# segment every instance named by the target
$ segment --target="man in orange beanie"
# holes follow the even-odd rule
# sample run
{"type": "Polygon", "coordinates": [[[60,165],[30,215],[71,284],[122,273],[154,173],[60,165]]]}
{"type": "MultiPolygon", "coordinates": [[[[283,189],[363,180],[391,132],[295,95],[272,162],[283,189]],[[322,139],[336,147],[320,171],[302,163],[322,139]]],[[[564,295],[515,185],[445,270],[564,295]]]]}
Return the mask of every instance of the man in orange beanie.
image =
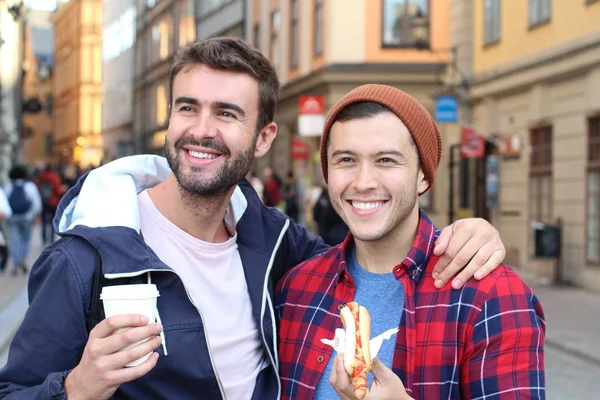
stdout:
{"type": "MultiPolygon", "coordinates": [[[[332,109],[326,121],[321,143],[322,169],[335,210],[350,228],[350,234],[343,243],[291,270],[279,283],[276,293],[276,308],[279,318],[279,347],[282,399],[395,399],[544,398],[544,345],[545,323],[541,305],[531,289],[509,268],[502,265],[482,280],[470,280],[459,291],[447,286],[437,290],[431,277],[438,258],[432,252],[439,232],[418,205],[419,196],[431,188],[441,156],[442,142],[433,117],[415,99],[398,89],[382,85],[364,85],[348,93],[332,109]],[[334,357],[332,348],[320,339],[333,339],[336,330],[342,327],[339,311],[349,302],[357,302],[370,312],[371,338],[398,327],[390,339],[384,340],[370,369],[375,380],[371,386],[359,379],[354,386],[341,356],[334,357]]],[[[369,366],[358,354],[356,363],[369,366]]]]}

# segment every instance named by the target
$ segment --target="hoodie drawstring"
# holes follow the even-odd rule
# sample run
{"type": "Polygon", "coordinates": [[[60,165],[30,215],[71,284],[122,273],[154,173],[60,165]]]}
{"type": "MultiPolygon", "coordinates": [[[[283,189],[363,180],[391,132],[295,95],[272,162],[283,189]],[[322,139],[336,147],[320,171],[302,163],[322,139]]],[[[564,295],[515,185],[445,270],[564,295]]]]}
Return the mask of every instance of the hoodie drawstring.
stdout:
{"type": "MultiPolygon", "coordinates": [[[[168,355],[167,350],[166,343],[166,339],[164,333],[164,326],[162,331],[161,329],[160,335],[162,342],[162,346],[164,355],[166,356],[168,355]]],[[[160,323],[162,326],[162,324],[159,312],[157,306],[156,311],[156,322],[160,323]]],[[[148,284],[151,284],[151,274],[149,271],[147,274],[148,282],[148,284]]]]}

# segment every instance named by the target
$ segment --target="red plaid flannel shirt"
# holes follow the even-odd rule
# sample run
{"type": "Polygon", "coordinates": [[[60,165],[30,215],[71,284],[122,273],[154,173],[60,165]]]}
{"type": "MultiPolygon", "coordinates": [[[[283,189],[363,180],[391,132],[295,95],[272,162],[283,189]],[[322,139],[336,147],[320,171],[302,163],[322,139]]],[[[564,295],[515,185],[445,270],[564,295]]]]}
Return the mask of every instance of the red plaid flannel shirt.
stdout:
{"type": "MultiPolygon", "coordinates": [[[[402,380],[409,395],[416,399],[545,399],[544,352],[545,322],[541,305],[534,293],[512,269],[502,265],[481,281],[471,279],[461,290],[453,290],[449,284],[439,290],[434,287],[431,274],[438,258],[432,255],[435,240],[440,233],[422,211],[417,234],[408,256],[394,270],[397,279],[403,283],[405,291],[404,312],[396,339],[392,369],[402,380]]],[[[323,378],[328,385],[328,377],[322,375],[333,350],[321,342],[320,338],[333,338],[335,329],[342,327],[338,309],[353,300],[355,285],[346,268],[345,252],[352,239],[350,235],[344,243],[292,269],[279,283],[276,294],[276,310],[279,321],[279,358],[282,383],[282,399],[312,400],[318,381],[323,378]]]]}

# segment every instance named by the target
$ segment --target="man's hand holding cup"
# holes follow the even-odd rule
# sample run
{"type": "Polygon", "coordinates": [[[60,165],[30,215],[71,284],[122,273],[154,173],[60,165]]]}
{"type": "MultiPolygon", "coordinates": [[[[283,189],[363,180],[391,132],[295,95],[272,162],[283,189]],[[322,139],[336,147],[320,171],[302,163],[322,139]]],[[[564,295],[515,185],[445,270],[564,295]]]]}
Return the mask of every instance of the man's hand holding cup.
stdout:
{"type": "Polygon", "coordinates": [[[160,335],[163,329],[160,323],[156,323],[158,290],[152,283],[143,285],[125,285],[104,287],[101,296],[103,302],[106,319],[99,323],[91,332],[80,362],[66,378],[64,388],[69,399],[109,399],[122,384],[139,378],[154,368],[158,359],[158,353],[153,352],[162,342],[160,335]]]}

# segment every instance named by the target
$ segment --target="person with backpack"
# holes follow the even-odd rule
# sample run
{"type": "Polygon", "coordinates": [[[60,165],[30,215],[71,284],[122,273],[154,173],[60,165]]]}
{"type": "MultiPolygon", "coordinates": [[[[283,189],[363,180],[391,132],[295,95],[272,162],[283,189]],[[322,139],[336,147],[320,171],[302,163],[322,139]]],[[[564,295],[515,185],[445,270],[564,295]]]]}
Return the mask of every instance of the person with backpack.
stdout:
{"type": "Polygon", "coordinates": [[[4,274],[8,258],[8,251],[6,237],[4,229],[4,221],[8,218],[12,216],[12,211],[5,193],[3,190],[0,190],[0,276],[4,274]]]}
{"type": "Polygon", "coordinates": [[[29,252],[31,237],[31,232],[36,220],[40,213],[42,208],[41,198],[36,185],[29,179],[27,167],[23,165],[15,165],[9,172],[10,183],[6,186],[5,191],[10,206],[12,210],[12,215],[8,220],[9,228],[11,235],[10,251],[13,263],[13,275],[17,274],[20,268],[25,275],[28,271],[26,263],[26,259],[29,252]]]}
{"type": "Polygon", "coordinates": [[[55,170],[51,164],[48,164],[39,178],[37,183],[42,202],[41,224],[42,238],[42,242],[45,244],[49,244],[53,242],[54,234],[52,223],[60,198],[63,193],[62,186],[62,180],[60,176],[55,170]]]}

